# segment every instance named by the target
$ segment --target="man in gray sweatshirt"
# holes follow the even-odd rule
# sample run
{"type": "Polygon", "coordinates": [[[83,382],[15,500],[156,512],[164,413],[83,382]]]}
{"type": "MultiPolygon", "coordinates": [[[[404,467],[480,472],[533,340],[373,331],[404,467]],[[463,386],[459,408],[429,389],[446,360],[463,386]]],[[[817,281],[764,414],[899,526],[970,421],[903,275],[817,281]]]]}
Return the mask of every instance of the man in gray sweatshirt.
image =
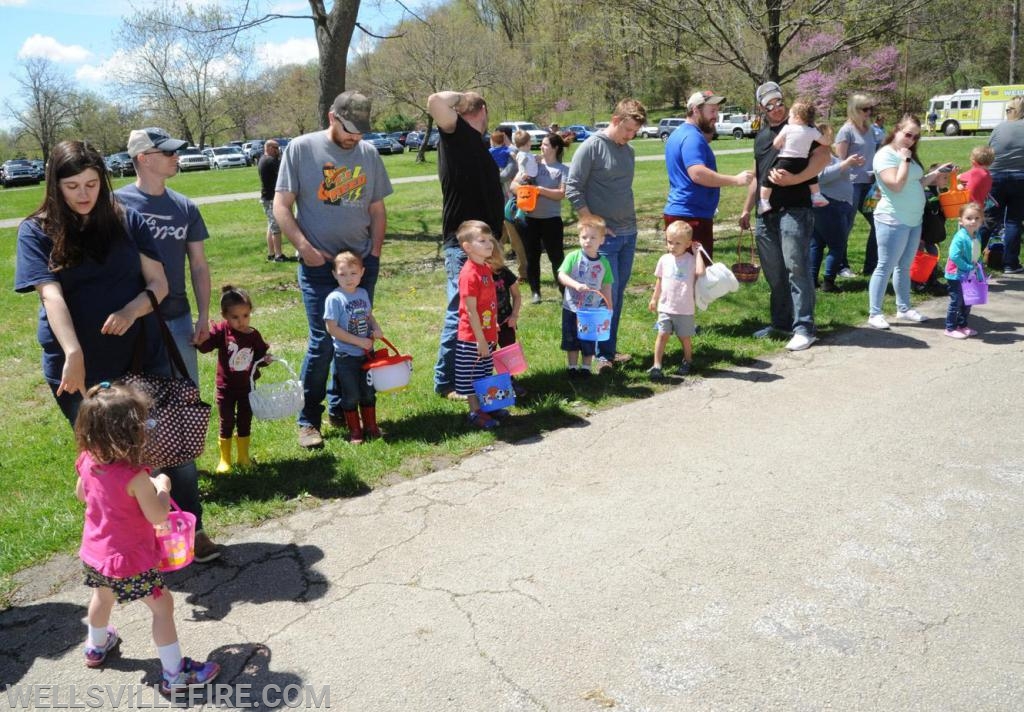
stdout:
{"type": "Polygon", "coordinates": [[[617,332],[625,289],[631,275],[638,232],[632,187],[635,162],[633,149],[628,145],[646,121],[647,111],[638,100],[626,98],[617,103],[608,127],[588,137],[574,155],[566,185],[566,196],[579,216],[597,215],[605,220],[609,233],[599,252],[610,262],[613,278],[613,314],[609,340],[598,343],[597,369],[602,371],[616,361],[625,362],[631,357],[616,352],[617,332]]]}

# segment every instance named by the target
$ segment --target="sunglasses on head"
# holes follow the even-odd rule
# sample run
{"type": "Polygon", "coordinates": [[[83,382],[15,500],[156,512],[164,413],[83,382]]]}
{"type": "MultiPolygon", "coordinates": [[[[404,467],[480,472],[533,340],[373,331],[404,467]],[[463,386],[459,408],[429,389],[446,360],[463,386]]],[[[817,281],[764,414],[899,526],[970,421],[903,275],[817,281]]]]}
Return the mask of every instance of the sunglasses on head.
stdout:
{"type": "Polygon", "coordinates": [[[172,157],[176,155],[177,151],[167,150],[161,150],[157,149],[159,150],[147,151],[144,153],[147,155],[161,154],[167,157],[172,157]]]}

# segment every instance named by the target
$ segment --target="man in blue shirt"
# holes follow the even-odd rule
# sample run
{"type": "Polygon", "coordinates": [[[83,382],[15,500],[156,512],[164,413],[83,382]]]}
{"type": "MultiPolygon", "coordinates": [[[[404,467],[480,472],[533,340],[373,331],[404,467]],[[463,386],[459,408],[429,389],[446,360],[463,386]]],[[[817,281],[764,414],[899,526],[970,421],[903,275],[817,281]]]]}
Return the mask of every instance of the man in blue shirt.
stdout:
{"type": "Polygon", "coordinates": [[[727,99],[710,91],[692,93],[687,103],[688,111],[686,121],[671,134],[665,144],[665,158],[669,181],[669,195],[662,215],[666,226],[678,220],[686,221],[693,229],[693,239],[701,244],[708,253],[713,256],[713,219],[718,207],[721,186],[746,186],[753,178],[753,171],[745,170],[734,176],[718,173],[716,160],[709,144],[709,138],[714,135],[719,106],[727,99]]]}

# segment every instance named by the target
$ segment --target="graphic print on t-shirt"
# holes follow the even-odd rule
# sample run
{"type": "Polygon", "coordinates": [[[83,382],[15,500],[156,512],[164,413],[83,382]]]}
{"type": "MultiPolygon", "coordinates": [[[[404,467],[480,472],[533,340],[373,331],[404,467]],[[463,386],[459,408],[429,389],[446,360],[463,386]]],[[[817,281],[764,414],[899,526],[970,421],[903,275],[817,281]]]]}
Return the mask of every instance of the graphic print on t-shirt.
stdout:
{"type": "Polygon", "coordinates": [[[154,239],[158,241],[164,240],[169,238],[180,241],[186,240],[189,226],[186,224],[175,224],[176,221],[181,220],[180,216],[170,215],[161,215],[150,213],[140,211],[151,231],[154,239]]]}
{"type": "Polygon", "coordinates": [[[356,202],[360,200],[364,188],[367,182],[367,175],[363,171],[362,166],[336,168],[333,163],[329,162],[323,165],[323,181],[318,189],[318,198],[326,204],[337,205],[343,202],[356,202]]]}

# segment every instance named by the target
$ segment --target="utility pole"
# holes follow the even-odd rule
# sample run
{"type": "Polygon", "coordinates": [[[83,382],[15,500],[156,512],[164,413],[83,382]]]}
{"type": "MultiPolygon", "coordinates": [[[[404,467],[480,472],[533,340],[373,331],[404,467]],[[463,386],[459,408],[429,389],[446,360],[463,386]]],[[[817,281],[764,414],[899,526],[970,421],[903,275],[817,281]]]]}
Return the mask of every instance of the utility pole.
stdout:
{"type": "Polygon", "coordinates": [[[1016,81],[1016,71],[1018,52],[1018,48],[1020,17],[1020,0],[1013,0],[1012,6],[1011,29],[1009,63],[1009,72],[1008,83],[1013,85],[1016,81]]]}

